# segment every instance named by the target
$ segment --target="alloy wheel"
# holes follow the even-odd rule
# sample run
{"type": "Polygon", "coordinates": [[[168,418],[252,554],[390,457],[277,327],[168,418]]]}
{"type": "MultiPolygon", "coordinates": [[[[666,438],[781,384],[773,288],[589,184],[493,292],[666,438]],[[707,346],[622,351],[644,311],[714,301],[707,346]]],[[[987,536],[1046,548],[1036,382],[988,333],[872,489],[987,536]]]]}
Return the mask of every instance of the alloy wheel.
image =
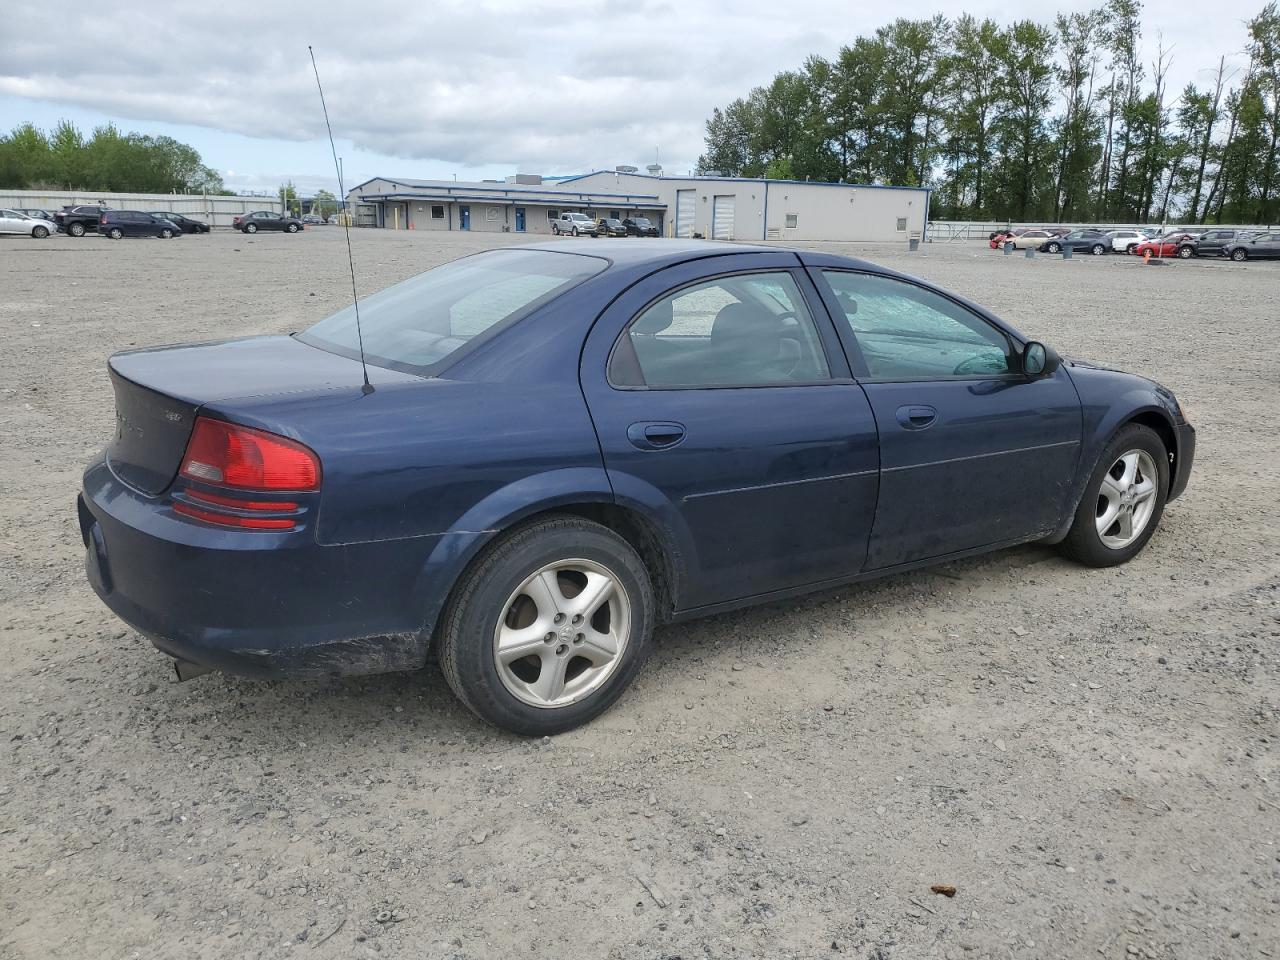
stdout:
{"type": "Polygon", "coordinates": [[[1155,510],[1159,479],[1155,462],[1146,450],[1133,449],[1124,453],[1115,461],[1104,475],[1099,489],[1095,514],[1096,530],[1103,544],[1113,550],[1123,549],[1135,541],[1145,530],[1155,510]]]}
{"type": "Polygon", "coordinates": [[[504,687],[519,700],[534,707],[557,708],[582,700],[600,688],[618,668],[629,637],[631,621],[631,605],[615,574],[599,563],[583,559],[566,559],[545,565],[526,578],[509,597],[494,633],[493,650],[495,665],[504,687]]]}

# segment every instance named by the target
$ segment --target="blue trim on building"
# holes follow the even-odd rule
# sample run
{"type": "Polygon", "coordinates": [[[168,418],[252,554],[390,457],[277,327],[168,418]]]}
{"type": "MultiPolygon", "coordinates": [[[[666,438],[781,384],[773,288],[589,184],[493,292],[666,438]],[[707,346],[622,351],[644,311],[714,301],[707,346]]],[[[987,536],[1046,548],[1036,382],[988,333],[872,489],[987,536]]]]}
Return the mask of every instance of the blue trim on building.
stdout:
{"type": "MultiPolygon", "coordinates": [[[[438,195],[409,193],[359,195],[358,201],[367,203],[386,202],[407,202],[420,201],[454,203],[478,202],[513,205],[529,205],[608,206],[612,205],[638,209],[666,209],[666,205],[655,198],[640,199],[630,195],[608,195],[604,202],[589,202],[581,198],[594,196],[589,194],[566,194],[548,197],[506,196],[487,196],[463,194],[438,195]],[[620,199],[628,202],[616,203],[620,199]]],[[[594,195],[600,197],[607,195],[594,195]]]]}
{"type": "Polygon", "coordinates": [[[664,181],[693,182],[691,183],[719,181],[753,183],[783,183],[813,186],[823,186],[862,189],[921,191],[931,193],[934,188],[925,186],[907,186],[885,185],[845,182],[839,182],[739,177],[712,177],[655,175],[638,173],[629,173],[625,174],[610,170],[603,170],[568,178],[565,182],[602,174],[612,174],[620,176],[640,177],[664,181]]]}

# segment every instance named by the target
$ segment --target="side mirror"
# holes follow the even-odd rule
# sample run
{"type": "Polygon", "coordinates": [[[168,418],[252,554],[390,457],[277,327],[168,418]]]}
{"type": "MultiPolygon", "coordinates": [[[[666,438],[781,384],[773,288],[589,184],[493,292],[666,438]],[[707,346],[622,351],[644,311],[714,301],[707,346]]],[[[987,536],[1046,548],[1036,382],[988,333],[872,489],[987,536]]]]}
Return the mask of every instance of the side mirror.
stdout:
{"type": "Polygon", "coordinates": [[[1036,341],[1028,341],[1024,346],[1022,355],[1023,367],[1023,373],[1031,377],[1046,376],[1053,373],[1057,368],[1060,362],[1056,354],[1049,350],[1043,343],[1036,341]]]}

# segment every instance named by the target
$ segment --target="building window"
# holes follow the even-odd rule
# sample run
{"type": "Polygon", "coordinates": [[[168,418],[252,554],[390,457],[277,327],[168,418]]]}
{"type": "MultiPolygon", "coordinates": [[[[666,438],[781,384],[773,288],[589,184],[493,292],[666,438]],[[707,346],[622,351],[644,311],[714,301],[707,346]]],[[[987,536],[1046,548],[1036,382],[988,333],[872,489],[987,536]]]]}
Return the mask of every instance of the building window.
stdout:
{"type": "Polygon", "coordinates": [[[897,224],[896,228],[898,232],[905,232],[907,229],[907,218],[901,217],[897,219],[897,224]]]}
{"type": "Polygon", "coordinates": [[[557,220],[559,216],[558,210],[552,209],[548,209],[548,219],[550,223],[557,220]]]}
{"type": "Polygon", "coordinates": [[[795,229],[798,225],[798,215],[794,213],[788,213],[785,217],[785,226],[789,229],[795,229]]]}
{"type": "Polygon", "coordinates": [[[486,213],[486,218],[491,221],[495,221],[500,219],[500,208],[496,206],[488,206],[486,213]]]}
{"type": "Polygon", "coordinates": [[[610,210],[609,217],[613,219],[621,219],[621,212],[618,210],[610,210]]]}
{"type": "Polygon", "coordinates": [[[445,218],[445,209],[444,205],[432,205],[431,210],[431,219],[437,220],[445,218]]]}

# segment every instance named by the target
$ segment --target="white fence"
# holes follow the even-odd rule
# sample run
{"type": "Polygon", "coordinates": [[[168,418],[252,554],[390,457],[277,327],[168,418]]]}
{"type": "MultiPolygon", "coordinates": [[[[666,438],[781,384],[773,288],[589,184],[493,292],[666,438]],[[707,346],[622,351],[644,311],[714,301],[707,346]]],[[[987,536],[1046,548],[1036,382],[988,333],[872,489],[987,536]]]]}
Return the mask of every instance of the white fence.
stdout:
{"type": "Polygon", "coordinates": [[[54,212],[67,205],[84,204],[96,205],[101,204],[108,208],[150,211],[165,211],[181,214],[217,227],[230,227],[233,216],[260,210],[282,212],[283,206],[279,196],[232,196],[122,193],[82,191],[73,192],[45,191],[0,191],[0,208],[37,208],[54,212]]]}
{"type": "MultiPolygon", "coordinates": [[[[1061,223],[1006,221],[951,221],[935,220],[928,223],[928,240],[935,243],[960,242],[971,240],[987,240],[992,232],[1001,231],[1011,228],[1039,228],[1051,226],[1073,229],[1090,228],[1105,230],[1119,229],[1158,228],[1158,224],[1109,223],[1061,223]]],[[[1224,228],[1262,231],[1272,229],[1272,225],[1244,224],[1197,225],[1196,229],[1224,228]]],[[[1191,229],[1193,225],[1170,221],[1166,228],[1185,227],[1191,229]]]]}

